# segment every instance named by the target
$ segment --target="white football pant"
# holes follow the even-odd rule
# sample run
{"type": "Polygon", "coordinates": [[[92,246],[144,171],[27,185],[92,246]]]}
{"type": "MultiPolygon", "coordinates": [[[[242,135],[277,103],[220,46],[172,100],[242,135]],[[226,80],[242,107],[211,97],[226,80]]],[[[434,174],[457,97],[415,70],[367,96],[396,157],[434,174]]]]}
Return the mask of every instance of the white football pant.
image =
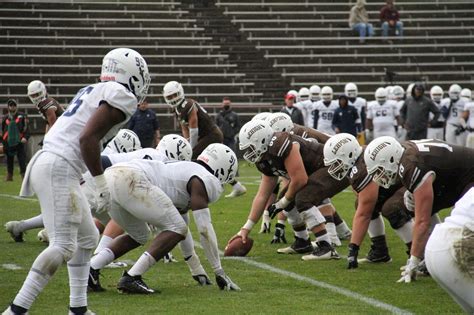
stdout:
{"type": "Polygon", "coordinates": [[[444,140],[444,128],[428,128],[427,131],[427,139],[431,139],[444,140]]]}

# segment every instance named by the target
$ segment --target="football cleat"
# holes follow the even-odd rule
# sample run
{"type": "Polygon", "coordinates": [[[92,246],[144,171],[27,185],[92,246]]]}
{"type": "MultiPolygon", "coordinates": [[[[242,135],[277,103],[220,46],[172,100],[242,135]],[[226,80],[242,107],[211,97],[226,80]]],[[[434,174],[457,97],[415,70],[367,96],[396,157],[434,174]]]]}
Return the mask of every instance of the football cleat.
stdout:
{"type": "Polygon", "coordinates": [[[228,195],[225,195],[225,198],[234,198],[243,195],[247,192],[246,188],[243,186],[242,186],[238,188],[234,188],[228,195]]]}
{"type": "Polygon", "coordinates": [[[199,285],[203,286],[208,285],[212,285],[212,283],[210,279],[207,274],[200,274],[198,275],[192,275],[193,279],[198,282],[199,285]]]}
{"type": "MultiPolygon", "coordinates": [[[[2,315],[17,315],[19,314],[12,311],[10,305],[3,313],[2,311],[2,315]]],[[[27,311],[26,313],[22,313],[21,315],[27,315],[29,314],[27,311]]]]}
{"type": "Polygon", "coordinates": [[[325,241],[319,241],[321,242],[317,242],[317,246],[311,254],[302,256],[302,260],[308,261],[309,260],[324,260],[339,259],[341,258],[337,252],[330,244],[325,241]]]}
{"type": "Polygon", "coordinates": [[[352,235],[352,231],[351,230],[347,230],[341,233],[338,233],[338,238],[341,240],[350,240],[350,239],[352,235]]]}
{"type": "Polygon", "coordinates": [[[130,276],[125,270],[122,276],[117,285],[117,289],[122,293],[137,294],[147,294],[160,293],[160,291],[156,291],[148,287],[148,286],[143,280],[141,275],[134,276],[130,276]]]}
{"type": "Polygon", "coordinates": [[[376,248],[372,246],[366,257],[357,261],[360,263],[366,263],[364,262],[373,263],[387,263],[392,261],[387,248],[376,248]]]}
{"type": "Polygon", "coordinates": [[[281,254],[291,254],[304,253],[308,253],[313,251],[313,247],[311,243],[310,239],[306,240],[303,239],[295,236],[295,241],[288,247],[278,249],[277,252],[281,254]]]}
{"type": "Polygon", "coordinates": [[[49,243],[49,237],[47,233],[46,229],[43,229],[39,231],[37,235],[37,238],[40,242],[49,243]]]}
{"type": "Polygon", "coordinates": [[[100,270],[95,270],[97,269],[90,268],[89,276],[88,281],[88,291],[91,292],[102,292],[106,290],[101,286],[99,276],[100,278],[100,270]]]}
{"type": "Polygon", "coordinates": [[[128,267],[128,264],[126,262],[120,261],[114,261],[105,266],[104,268],[114,269],[119,268],[124,268],[128,267]]]}
{"type": "MultiPolygon", "coordinates": [[[[86,315],[95,315],[97,314],[93,312],[88,309],[85,313],[81,313],[81,314],[86,315]]],[[[76,313],[75,313],[70,310],[69,311],[68,315],[76,315],[76,313]]]]}
{"type": "Polygon", "coordinates": [[[16,242],[23,242],[23,232],[18,231],[19,225],[20,225],[20,221],[10,221],[5,224],[5,229],[10,235],[12,239],[16,242]]]}

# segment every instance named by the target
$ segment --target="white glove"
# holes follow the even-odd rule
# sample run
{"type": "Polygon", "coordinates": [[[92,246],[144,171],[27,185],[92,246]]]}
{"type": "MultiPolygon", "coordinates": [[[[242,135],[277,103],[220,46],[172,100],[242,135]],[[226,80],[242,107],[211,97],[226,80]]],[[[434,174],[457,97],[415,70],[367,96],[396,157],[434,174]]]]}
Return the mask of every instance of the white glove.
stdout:
{"type": "Polygon", "coordinates": [[[263,214],[261,226],[259,233],[270,233],[271,231],[271,218],[270,218],[268,210],[265,210],[263,214]]]}
{"type": "Polygon", "coordinates": [[[414,212],[415,210],[415,202],[413,194],[410,191],[406,190],[404,194],[404,203],[405,205],[409,211],[414,212]]]}
{"type": "Polygon", "coordinates": [[[412,255],[407,261],[407,262],[406,266],[401,268],[403,270],[401,274],[401,278],[396,282],[400,283],[409,283],[413,280],[416,280],[417,271],[417,267],[420,265],[421,261],[418,257],[412,255]]]}
{"type": "Polygon", "coordinates": [[[111,204],[110,194],[104,174],[102,174],[97,176],[93,177],[95,182],[96,190],[96,206],[97,204],[96,213],[99,214],[105,212],[109,212],[111,204]]]}
{"type": "Polygon", "coordinates": [[[373,131],[368,129],[365,129],[365,133],[366,143],[367,143],[373,140],[373,131]]]}
{"type": "Polygon", "coordinates": [[[224,272],[221,268],[220,270],[216,271],[216,282],[219,287],[221,290],[232,291],[241,291],[240,287],[233,282],[224,272]]]}

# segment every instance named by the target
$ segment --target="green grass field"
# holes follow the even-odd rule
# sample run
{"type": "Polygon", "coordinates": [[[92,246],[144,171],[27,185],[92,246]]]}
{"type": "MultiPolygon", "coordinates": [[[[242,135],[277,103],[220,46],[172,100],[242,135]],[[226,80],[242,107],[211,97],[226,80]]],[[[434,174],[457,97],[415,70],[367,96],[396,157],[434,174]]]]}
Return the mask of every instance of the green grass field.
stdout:
{"type": "MultiPolygon", "coordinates": [[[[163,293],[148,296],[124,295],[117,293],[115,286],[121,274],[122,269],[104,269],[101,281],[107,292],[89,294],[89,308],[99,314],[311,314],[319,313],[330,314],[352,313],[363,314],[374,314],[403,312],[421,314],[444,314],[463,313],[451,299],[431,278],[423,278],[411,284],[396,284],[400,274],[399,267],[406,263],[405,245],[395,236],[386,221],[387,235],[393,262],[381,265],[361,264],[357,270],[347,271],[345,258],[338,261],[303,262],[299,255],[287,256],[277,254],[276,249],[282,245],[270,245],[271,236],[267,234],[258,234],[259,222],[251,235],[255,241],[253,249],[246,259],[222,259],[224,271],[242,288],[242,292],[222,292],[217,286],[199,287],[191,277],[178,248],[172,251],[179,263],[165,264],[160,262],[143,277],[149,286],[160,289],[163,293]]],[[[24,243],[14,243],[6,232],[0,233],[0,309],[5,309],[21,286],[34,259],[46,246],[36,240],[37,229],[26,234],[24,243]],[[19,265],[20,270],[7,270],[5,264],[19,265]]],[[[257,170],[245,163],[241,163],[241,179],[247,187],[248,194],[232,200],[223,198],[211,207],[213,223],[218,237],[220,249],[224,248],[228,239],[237,232],[246,220],[252,199],[258,187],[259,177],[257,170]]],[[[1,166],[0,203],[0,223],[28,218],[39,213],[39,205],[36,200],[15,198],[20,188],[19,175],[15,176],[15,182],[2,182],[5,168],[1,166]]],[[[29,314],[63,314],[67,312],[69,292],[66,267],[64,265],[53,278],[34,304],[29,314]]],[[[355,198],[351,192],[342,192],[332,200],[344,219],[351,224],[355,198]]],[[[202,263],[213,280],[213,275],[202,250],[197,247],[202,263]]],[[[124,259],[136,260],[145,248],[140,248],[127,255],[124,259]]],[[[361,256],[367,254],[369,243],[366,239],[361,249],[361,256]]],[[[347,255],[347,240],[338,250],[341,255],[347,255]]],[[[291,228],[287,227],[287,234],[291,234],[291,228]]],[[[198,241],[192,222],[193,233],[198,241]]]]}

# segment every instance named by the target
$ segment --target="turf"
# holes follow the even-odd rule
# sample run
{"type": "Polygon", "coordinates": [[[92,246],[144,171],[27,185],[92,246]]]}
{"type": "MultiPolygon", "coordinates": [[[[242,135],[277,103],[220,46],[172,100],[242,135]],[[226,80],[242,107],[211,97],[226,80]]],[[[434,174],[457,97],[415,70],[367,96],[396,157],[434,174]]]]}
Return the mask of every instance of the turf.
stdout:
{"type": "MultiPolygon", "coordinates": [[[[366,314],[381,314],[389,311],[369,305],[360,297],[348,297],[325,288],[257,267],[236,259],[222,259],[223,267],[230,277],[242,288],[241,292],[221,292],[216,285],[201,287],[193,280],[179,250],[175,249],[174,254],[179,263],[164,264],[160,262],[143,277],[149,286],[159,289],[163,293],[147,296],[121,295],[114,289],[123,269],[104,269],[101,280],[107,292],[89,294],[89,307],[99,314],[175,314],[179,313],[192,314],[339,314],[343,313],[366,314]]],[[[387,237],[393,261],[384,265],[362,264],[357,270],[346,270],[346,260],[317,262],[303,262],[299,255],[290,256],[278,255],[275,250],[282,245],[270,245],[271,234],[257,234],[260,223],[256,225],[251,235],[256,242],[247,259],[318,281],[349,290],[408,312],[419,314],[430,314],[463,313],[452,300],[431,278],[426,277],[410,284],[396,284],[400,272],[398,268],[406,263],[405,247],[392,231],[386,221],[387,237]]],[[[0,308],[5,308],[10,303],[21,286],[34,259],[46,246],[35,239],[38,230],[27,232],[24,243],[14,243],[6,232],[0,233],[0,308]],[[15,264],[22,268],[18,270],[6,270],[3,264],[15,264]]],[[[236,199],[222,199],[211,206],[212,218],[219,242],[219,247],[223,249],[228,239],[235,234],[246,220],[252,199],[258,187],[259,175],[255,168],[245,163],[241,163],[241,179],[247,187],[249,193],[236,199]]],[[[39,203],[33,199],[16,199],[20,186],[19,176],[15,176],[14,182],[0,182],[0,223],[28,218],[39,213],[39,203]]],[[[69,292],[66,267],[62,266],[31,308],[30,314],[64,314],[67,310],[69,292]]],[[[351,224],[354,207],[354,197],[351,191],[341,193],[332,200],[344,219],[351,224]]],[[[203,265],[213,280],[213,274],[201,249],[197,248],[203,265]]],[[[136,260],[145,248],[140,248],[128,254],[124,259],[136,260]]],[[[341,255],[347,255],[347,241],[343,241],[343,246],[337,249],[341,255]]],[[[361,249],[361,256],[366,254],[369,245],[366,239],[361,249]]],[[[287,236],[291,242],[291,228],[287,227],[287,236]]],[[[199,239],[191,222],[195,240],[199,239]]],[[[5,168],[0,166],[0,174],[5,174],[5,168]]],[[[226,187],[227,194],[231,187],[226,187]]]]}

